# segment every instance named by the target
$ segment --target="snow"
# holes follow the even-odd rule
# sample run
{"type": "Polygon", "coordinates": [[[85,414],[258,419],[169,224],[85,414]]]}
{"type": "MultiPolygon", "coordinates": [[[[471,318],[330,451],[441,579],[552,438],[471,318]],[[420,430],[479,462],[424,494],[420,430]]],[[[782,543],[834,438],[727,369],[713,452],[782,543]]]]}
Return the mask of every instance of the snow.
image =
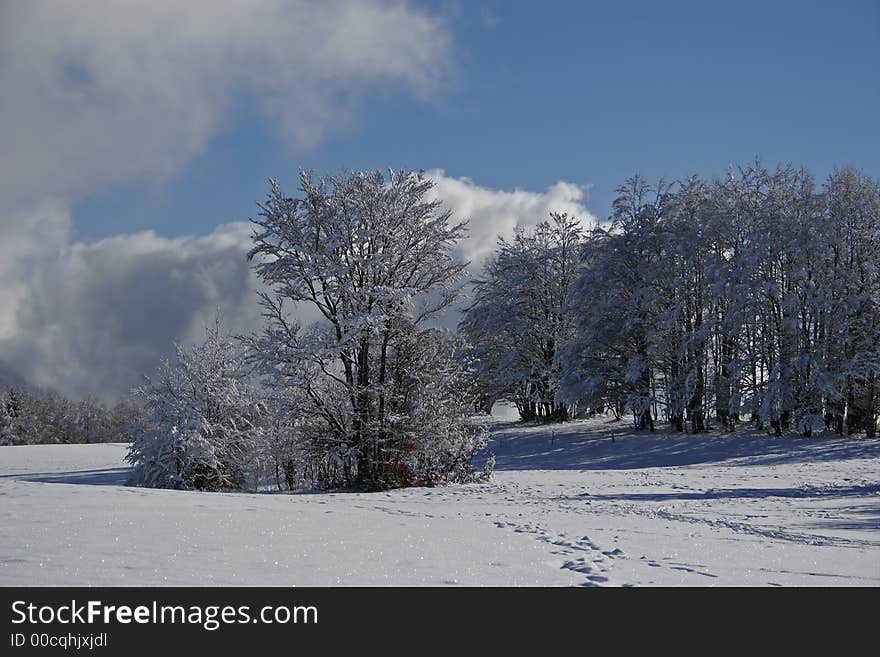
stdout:
{"type": "Polygon", "coordinates": [[[0,585],[600,585],[880,585],[880,440],[825,438],[775,438],[753,433],[690,435],[633,433],[625,423],[599,418],[552,427],[499,422],[490,447],[498,458],[492,483],[398,490],[385,493],[237,494],[187,492],[126,487],[125,444],[0,447],[0,585]]]}

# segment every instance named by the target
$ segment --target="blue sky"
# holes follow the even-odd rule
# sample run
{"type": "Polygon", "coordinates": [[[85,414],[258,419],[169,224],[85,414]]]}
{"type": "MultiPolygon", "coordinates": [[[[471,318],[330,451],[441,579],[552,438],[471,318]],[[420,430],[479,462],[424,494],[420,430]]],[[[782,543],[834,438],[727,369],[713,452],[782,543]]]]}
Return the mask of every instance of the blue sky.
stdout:
{"type": "Polygon", "coordinates": [[[744,163],[759,155],[768,163],[793,161],[822,178],[835,166],[851,164],[880,177],[880,2],[862,0],[830,2],[477,2],[414,4],[445,20],[451,35],[450,64],[443,80],[427,94],[408,94],[392,86],[367,92],[345,124],[313,147],[290,146],[271,119],[255,110],[246,94],[236,98],[235,109],[199,155],[165,178],[139,175],[122,183],[98,186],[79,198],[73,208],[77,236],[90,240],[125,230],[152,228],[165,235],[204,233],[220,223],[248,218],[265,191],[265,179],[271,175],[292,182],[299,166],[325,171],[376,167],[443,168],[449,176],[467,176],[485,188],[542,190],[560,179],[588,187],[584,205],[600,218],[609,214],[614,187],[634,172],[675,179],[690,173],[720,174],[729,163],[744,163]]]}

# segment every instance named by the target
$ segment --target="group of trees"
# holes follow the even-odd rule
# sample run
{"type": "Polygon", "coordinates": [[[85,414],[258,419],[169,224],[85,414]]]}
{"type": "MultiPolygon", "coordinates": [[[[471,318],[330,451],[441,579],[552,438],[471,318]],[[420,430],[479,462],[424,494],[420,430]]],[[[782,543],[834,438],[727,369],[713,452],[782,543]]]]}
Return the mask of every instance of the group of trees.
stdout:
{"type": "Polygon", "coordinates": [[[432,183],[420,175],[400,171],[385,177],[377,171],[321,178],[302,173],[300,198],[286,197],[276,180],[260,209],[249,257],[268,291],[260,293],[265,328],[254,334],[231,338],[223,336],[218,322],[203,345],[189,351],[179,348],[174,363],[168,363],[140,391],[151,423],[133,443],[129,457],[135,467],[135,483],[155,486],[219,490],[258,486],[268,473],[279,487],[317,486],[324,487],[355,486],[377,489],[472,479],[472,457],[485,442],[482,429],[469,419],[476,397],[476,381],[464,343],[454,334],[425,325],[459,296],[464,265],[453,258],[453,248],[464,232],[464,224],[453,224],[439,202],[425,200],[432,183]],[[320,319],[305,326],[288,311],[311,308],[320,319]]]}
{"type": "Polygon", "coordinates": [[[137,405],[124,400],[109,408],[92,398],[74,401],[53,392],[39,392],[25,387],[11,388],[0,389],[0,445],[18,445],[80,443],[125,442],[131,439],[136,427],[143,420],[143,413],[137,405]]]}
{"type": "Polygon", "coordinates": [[[476,296],[461,325],[479,357],[484,394],[516,402],[525,420],[536,415],[526,399],[548,409],[539,415],[548,419],[565,419],[556,409],[564,405],[570,413],[608,410],[620,416],[631,412],[637,428],[653,429],[657,421],[666,421],[677,430],[704,431],[712,421],[729,430],[744,418],[777,434],[793,429],[808,437],[820,429],[876,436],[880,393],[880,185],[851,169],[836,171],[819,190],[807,172],[785,166],[771,172],[757,162],[711,182],[694,177],[674,185],[650,186],[638,175],[619,188],[610,223],[583,233],[560,216],[530,232],[519,232],[512,243],[502,241],[483,278],[476,283],[476,296]]]}

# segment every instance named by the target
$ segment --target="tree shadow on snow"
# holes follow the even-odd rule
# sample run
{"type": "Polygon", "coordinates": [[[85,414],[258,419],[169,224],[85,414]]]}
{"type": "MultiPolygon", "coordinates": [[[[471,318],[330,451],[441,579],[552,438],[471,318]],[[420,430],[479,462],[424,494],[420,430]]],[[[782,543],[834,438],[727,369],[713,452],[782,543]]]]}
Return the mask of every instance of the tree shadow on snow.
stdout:
{"type": "Polygon", "coordinates": [[[869,530],[880,530],[880,502],[872,504],[866,504],[854,507],[846,507],[842,509],[835,509],[835,512],[843,517],[836,519],[824,519],[820,522],[815,523],[815,526],[825,529],[848,530],[860,531],[869,530]]]}
{"type": "Polygon", "coordinates": [[[0,475],[0,478],[9,478],[18,480],[42,483],[55,483],[89,485],[125,485],[131,470],[125,466],[121,468],[113,468],[60,472],[36,473],[21,473],[0,475]]]}
{"type": "Polygon", "coordinates": [[[756,432],[684,434],[670,432],[663,428],[654,433],[634,431],[624,423],[601,419],[557,425],[528,425],[520,423],[498,423],[491,428],[491,439],[488,449],[495,453],[495,470],[585,470],[630,469],[721,463],[728,465],[769,465],[867,458],[880,458],[880,440],[854,437],[823,437],[811,438],[766,436],[756,432]]]}
{"type": "MultiPolygon", "coordinates": [[[[836,487],[776,488],[755,488],[711,489],[704,491],[680,491],[648,493],[594,494],[576,496],[574,497],[600,501],[654,501],[658,502],[694,500],[746,499],[781,498],[839,498],[865,496],[880,494],[880,484],[836,487]]],[[[874,508],[867,511],[876,513],[878,509],[874,508]]]]}

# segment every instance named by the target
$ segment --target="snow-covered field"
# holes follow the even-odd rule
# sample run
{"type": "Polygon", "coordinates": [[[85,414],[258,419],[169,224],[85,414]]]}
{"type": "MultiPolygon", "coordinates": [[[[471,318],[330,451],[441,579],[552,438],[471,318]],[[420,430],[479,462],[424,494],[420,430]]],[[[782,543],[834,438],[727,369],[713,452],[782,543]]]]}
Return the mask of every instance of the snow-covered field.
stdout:
{"type": "Polygon", "coordinates": [[[687,436],[631,434],[625,424],[599,418],[555,428],[500,423],[491,444],[498,461],[492,483],[374,493],[296,494],[222,494],[126,488],[125,444],[1,447],[0,457],[0,585],[822,585],[880,585],[880,440],[824,438],[774,438],[751,434],[687,436]]]}

